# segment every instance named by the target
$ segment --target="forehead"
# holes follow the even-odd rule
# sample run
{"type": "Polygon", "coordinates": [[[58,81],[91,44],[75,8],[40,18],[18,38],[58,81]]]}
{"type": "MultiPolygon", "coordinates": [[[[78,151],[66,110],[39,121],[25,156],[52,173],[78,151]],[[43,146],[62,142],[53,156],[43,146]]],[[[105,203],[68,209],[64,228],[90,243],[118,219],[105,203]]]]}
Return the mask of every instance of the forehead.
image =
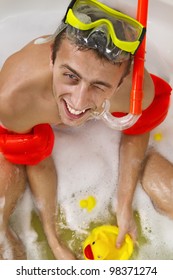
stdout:
{"type": "Polygon", "coordinates": [[[97,55],[96,54],[94,50],[90,49],[81,49],[73,43],[67,39],[66,38],[62,40],[61,44],[57,53],[55,64],[58,65],[63,64],[67,64],[69,65],[81,74],[84,73],[89,76],[96,75],[104,77],[105,75],[110,78],[111,81],[112,77],[114,79],[118,78],[122,76],[126,67],[126,63],[118,64],[114,64],[106,59],[101,58],[97,55]]]}

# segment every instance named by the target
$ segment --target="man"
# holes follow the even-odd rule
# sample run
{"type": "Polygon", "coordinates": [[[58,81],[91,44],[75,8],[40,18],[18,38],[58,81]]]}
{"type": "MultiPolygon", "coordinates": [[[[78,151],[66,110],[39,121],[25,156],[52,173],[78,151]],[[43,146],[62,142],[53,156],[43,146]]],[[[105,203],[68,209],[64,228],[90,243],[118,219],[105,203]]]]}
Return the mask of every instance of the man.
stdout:
{"type": "MultiPolygon", "coordinates": [[[[116,118],[117,112],[128,114],[131,85],[131,76],[130,72],[132,57],[142,39],[143,29],[140,24],[129,17],[126,23],[124,15],[116,12],[103,9],[103,5],[96,1],[82,1],[78,0],[71,2],[66,15],[55,37],[45,38],[45,44],[38,44],[34,41],[30,43],[21,50],[7,59],[1,71],[0,78],[0,109],[1,131],[1,164],[0,175],[2,179],[0,187],[0,212],[2,216],[0,227],[1,238],[0,240],[1,258],[6,258],[5,251],[11,232],[8,224],[9,218],[18,199],[24,190],[27,178],[31,189],[50,247],[56,259],[76,259],[70,250],[62,245],[59,239],[56,224],[57,172],[51,155],[54,139],[50,124],[73,126],[81,125],[96,114],[102,112],[105,101],[110,100],[110,111],[116,118]],[[106,23],[101,24],[90,27],[91,21],[96,22],[96,20],[105,18],[105,12],[108,19],[106,23]],[[126,41],[136,41],[135,45],[130,50],[126,41]],[[87,25],[89,29],[82,30],[83,24],[87,25]],[[79,21],[79,27],[74,26],[75,21],[79,21]],[[142,31],[136,36],[137,27],[142,31]],[[113,22],[113,30],[108,26],[113,22]],[[121,17],[117,21],[117,15],[121,17]]],[[[126,129],[122,135],[120,150],[120,162],[119,173],[117,219],[120,230],[116,246],[121,246],[127,232],[135,241],[137,237],[137,232],[133,214],[132,203],[134,193],[149,139],[149,131],[163,120],[166,115],[168,108],[167,104],[169,98],[166,94],[167,102],[162,109],[162,118],[157,116],[145,125],[142,116],[132,128],[126,129]]],[[[156,95],[153,83],[149,74],[145,71],[143,104],[144,116],[149,114],[147,110],[154,101],[156,95]]],[[[10,251],[8,258],[14,258],[14,252],[10,251]]]]}

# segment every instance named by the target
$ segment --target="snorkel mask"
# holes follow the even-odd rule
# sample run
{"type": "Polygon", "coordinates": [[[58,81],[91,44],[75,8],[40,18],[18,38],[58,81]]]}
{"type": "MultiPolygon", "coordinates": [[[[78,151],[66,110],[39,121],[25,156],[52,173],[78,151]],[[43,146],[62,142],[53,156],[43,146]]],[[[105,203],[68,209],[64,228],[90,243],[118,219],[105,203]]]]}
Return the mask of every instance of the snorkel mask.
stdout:
{"type": "Polygon", "coordinates": [[[68,8],[65,16],[63,22],[68,25],[67,28],[67,32],[68,36],[75,39],[78,44],[84,45],[90,48],[96,49],[100,52],[104,54],[108,59],[112,61],[119,62],[129,59],[130,55],[135,53],[141,42],[145,33],[145,28],[138,22],[130,17],[115,10],[95,0],[73,0],[70,4],[68,8]]]}
{"type": "MultiPolygon", "coordinates": [[[[118,63],[130,59],[130,56],[136,53],[144,37],[146,29],[140,22],[95,0],[72,0],[68,7],[65,15],[60,26],[52,36],[42,42],[46,42],[55,37],[66,28],[67,37],[71,38],[76,44],[87,47],[92,49],[96,49],[111,61],[118,63]]],[[[103,105],[103,111],[100,113],[96,112],[92,113],[92,118],[101,119],[110,127],[114,129],[121,130],[129,128],[137,121],[141,114],[141,109],[137,112],[131,112],[125,116],[120,118],[113,117],[109,110],[110,105],[107,99],[103,105]]],[[[36,43],[42,43],[39,38],[36,43]]],[[[131,100],[135,103],[132,95],[131,100]]],[[[142,2],[146,0],[138,0],[142,2]]],[[[141,106],[141,98],[139,107],[141,106]]]]}

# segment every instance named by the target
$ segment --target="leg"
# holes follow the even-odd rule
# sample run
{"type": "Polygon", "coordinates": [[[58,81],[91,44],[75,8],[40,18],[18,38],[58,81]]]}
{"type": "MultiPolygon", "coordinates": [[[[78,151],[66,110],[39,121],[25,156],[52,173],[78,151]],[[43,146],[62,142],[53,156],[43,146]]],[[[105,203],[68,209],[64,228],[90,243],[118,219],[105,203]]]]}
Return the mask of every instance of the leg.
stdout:
{"type": "Polygon", "coordinates": [[[27,166],[27,173],[31,190],[35,200],[43,226],[49,245],[56,259],[74,259],[74,257],[70,250],[60,244],[58,236],[56,215],[57,211],[57,174],[53,160],[50,156],[38,164],[34,166],[27,166]]]}
{"type": "Polygon", "coordinates": [[[23,193],[25,189],[26,181],[25,171],[24,167],[19,165],[15,165],[9,162],[0,154],[0,176],[1,180],[0,185],[0,259],[25,259],[26,257],[22,243],[12,231],[9,226],[9,220],[12,213],[17,203],[17,201],[23,193]]]}
{"type": "Polygon", "coordinates": [[[166,159],[158,153],[152,150],[148,156],[147,155],[141,181],[142,185],[142,186],[151,199],[157,210],[173,219],[173,164],[171,163],[166,159]]]}

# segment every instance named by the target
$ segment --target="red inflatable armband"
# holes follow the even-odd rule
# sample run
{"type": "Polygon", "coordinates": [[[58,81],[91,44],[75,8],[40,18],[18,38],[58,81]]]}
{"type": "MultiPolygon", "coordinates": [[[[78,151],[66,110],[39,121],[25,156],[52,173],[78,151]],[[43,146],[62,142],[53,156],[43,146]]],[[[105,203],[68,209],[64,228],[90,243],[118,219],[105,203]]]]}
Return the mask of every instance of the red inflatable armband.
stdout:
{"type": "Polygon", "coordinates": [[[16,164],[33,165],[37,164],[52,153],[54,142],[54,134],[52,129],[49,124],[39,124],[34,127],[31,132],[24,134],[19,134],[11,132],[4,128],[0,126],[0,152],[2,152],[5,158],[11,162],[16,164]]]}
{"type": "MultiPolygon", "coordinates": [[[[135,124],[131,127],[130,128],[123,131],[126,134],[140,134],[145,133],[150,131],[156,127],[163,122],[167,115],[170,103],[170,98],[172,89],[170,85],[165,81],[159,77],[155,76],[156,75],[151,74],[151,77],[153,81],[155,88],[155,96],[153,101],[148,108],[142,111],[142,115],[141,116],[135,124]]],[[[117,117],[121,117],[125,115],[124,113],[116,112],[115,112],[111,114],[117,117]]]]}

